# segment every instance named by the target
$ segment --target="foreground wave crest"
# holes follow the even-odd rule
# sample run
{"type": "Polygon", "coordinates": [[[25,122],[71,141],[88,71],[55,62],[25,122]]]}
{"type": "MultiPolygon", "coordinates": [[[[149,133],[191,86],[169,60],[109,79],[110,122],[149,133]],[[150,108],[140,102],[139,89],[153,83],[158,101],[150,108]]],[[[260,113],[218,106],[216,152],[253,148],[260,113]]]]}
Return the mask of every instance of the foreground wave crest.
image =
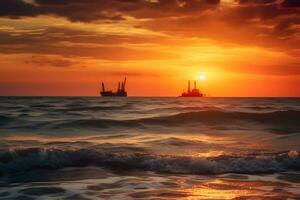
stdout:
{"type": "Polygon", "coordinates": [[[56,169],[68,167],[78,167],[95,166],[121,169],[134,169],[173,173],[202,174],[241,173],[264,173],[283,172],[289,170],[300,170],[300,157],[298,151],[293,151],[271,154],[258,154],[244,155],[226,156],[210,157],[206,158],[202,157],[182,156],[154,155],[131,153],[133,154],[111,153],[91,148],[72,150],[66,150],[55,148],[29,148],[23,149],[4,151],[0,152],[0,172],[5,173],[11,173],[23,171],[27,171],[37,169],[56,169]]]}

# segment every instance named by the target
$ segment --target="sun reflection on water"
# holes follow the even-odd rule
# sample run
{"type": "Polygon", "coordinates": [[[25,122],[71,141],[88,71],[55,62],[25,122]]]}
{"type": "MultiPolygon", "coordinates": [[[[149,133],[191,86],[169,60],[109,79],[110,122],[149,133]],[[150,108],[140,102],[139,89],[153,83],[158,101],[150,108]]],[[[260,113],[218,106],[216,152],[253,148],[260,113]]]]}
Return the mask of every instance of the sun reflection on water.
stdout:
{"type": "MultiPolygon", "coordinates": [[[[196,184],[191,187],[180,191],[188,195],[187,199],[191,200],[198,199],[234,199],[239,197],[243,197],[258,196],[262,195],[265,191],[259,188],[260,187],[265,184],[263,182],[259,182],[237,181],[225,181],[220,179],[216,179],[209,182],[197,184],[196,184]]],[[[266,184],[269,185],[271,184],[266,184]]]]}
{"type": "Polygon", "coordinates": [[[217,157],[225,154],[225,152],[223,151],[210,151],[208,152],[201,152],[194,155],[194,157],[206,157],[204,158],[213,157],[217,157]]]}

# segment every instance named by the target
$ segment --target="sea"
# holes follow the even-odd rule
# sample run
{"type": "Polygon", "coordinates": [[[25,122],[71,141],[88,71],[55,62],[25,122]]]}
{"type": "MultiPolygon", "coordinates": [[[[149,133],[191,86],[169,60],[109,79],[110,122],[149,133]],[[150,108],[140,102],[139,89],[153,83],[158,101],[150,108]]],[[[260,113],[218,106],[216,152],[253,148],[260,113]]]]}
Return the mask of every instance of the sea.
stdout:
{"type": "Polygon", "coordinates": [[[0,97],[0,199],[30,200],[41,199],[78,200],[101,199],[227,199],[252,199],[300,199],[300,98],[231,98],[131,97],[126,98],[94,97],[0,97]]]}

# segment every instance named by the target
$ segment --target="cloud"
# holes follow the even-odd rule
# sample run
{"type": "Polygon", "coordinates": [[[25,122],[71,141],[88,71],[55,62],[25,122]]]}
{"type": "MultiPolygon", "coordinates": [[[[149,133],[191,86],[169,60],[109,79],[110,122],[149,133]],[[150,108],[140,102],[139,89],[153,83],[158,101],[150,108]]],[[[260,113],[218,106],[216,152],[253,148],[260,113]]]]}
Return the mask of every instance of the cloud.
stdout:
{"type": "Polygon", "coordinates": [[[153,72],[149,72],[134,70],[136,71],[131,71],[125,70],[127,71],[110,71],[102,72],[102,75],[114,76],[119,77],[142,77],[146,76],[148,77],[159,78],[163,76],[161,73],[157,72],[158,73],[153,72]]]}
{"type": "Polygon", "coordinates": [[[103,1],[85,0],[87,1],[63,1],[65,0],[60,1],[54,0],[55,1],[45,0],[37,0],[33,3],[29,3],[22,0],[0,0],[0,16],[14,18],[27,17],[31,17],[41,15],[52,15],[64,17],[68,18],[71,21],[79,21],[88,22],[96,20],[121,20],[123,19],[121,15],[113,13],[108,13],[104,12],[105,6],[102,6],[103,1]]]}
{"type": "Polygon", "coordinates": [[[174,58],[176,56],[171,53],[145,47],[143,47],[143,44],[152,47],[156,45],[151,43],[156,43],[164,41],[164,39],[160,37],[149,36],[113,35],[97,33],[82,29],[79,30],[66,27],[48,27],[38,31],[29,29],[23,30],[16,30],[17,34],[7,28],[1,31],[0,32],[0,43],[1,53],[10,54],[22,54],[24,53],[46,55],[58,55],[64,57],[90,58],[104,60],[161,60],[174,58]]]}
{"type": "Polygon", "coordinates": [[[0,3],[0,16],[4,16],[14,18],[18,18],[24,16],[28,16],[33,17],[31,16],[36,16],[40,13],[35,8],[35,6],[24,2],[25,1],[19,0],[1,0],[0,3]]]}
{"type": "MultiPolygon", "coordinates": [[[[18,18],[26,16],[33,17],[41,15],[46,15],[63,17],[72,22],[77,22],[94,23],[99,24],[99,20],[109,21],[115,28],[124,26],[117,22],[124,21],[128,24],[132,23],[132,27],[141,30],[149,30],[154,32],[178,36],[206,38],[234,43],[245,44],[253,43],[259,45],[267,46],[271,44],[273,39],[276,46],[282,46],[290,48],[293,44],[298,42],[299,28],[298,28],[300,16],[300,10],[296,9],[299,4],[299,0],[286,0],[282,1],[274,0],[235,0],[236,4],[232,6],[223,7],[220,0],[159,0],[155,1],[145,0],[34,0],[30,1],[18,0],[0,0],[0,16],[14,18],[18,18]],[[286,38],[293,41],[282,42],[284,33],[286,38]],[[133,17],[135,21],[128,21],[128,17],[133,17]]],[[[66,28],[60,30],[56,29],[56,32],[61,33],[73,40],[93,41],[101,43],[99,34],[95,36],[86,29],[86,37],[82,36],[75,36],[74,30],[70,31],[66,28]]],[[[53,38],[48,31],[42,37],[51,41],[53,38]]],[[[26,35],[22,37],[34,42],[34,37],[26,35]]],[[[125,28],[118,30],[126,32],[125,28]]],[[[106,35],[104,41],[108,41],[106,35]]],[[[118,41],[120,37],[114,37],[118,41]]],[[[113,44],[113,39],[109,41],[113,44]]]]}
{"type": "Polygon", "coordinates": [[[278,1],[276,0],[237,0],[238,3],[243,4],[270,4],[275,3],[278,1]]]}
{"type": "MultiPolygon", "coordinates": [[[[176,45],[180,46],[183,39],[187,41],[194,38],[211,40],[221,44],[260,46],[268,48],[274,48],[279,51],[292,52],[298,52],[300,41],[299,27],[300,21],[300,10],[294,9],[298,1],[288,0],[281,1],[275,0],[236,0],[234,6],[223,6],[219,0],[161,0],[157,1],[143,0],[37,0],[33,1],[11,0],[0,0],[0,16],[15,18],[26,16],[36,17],[40,15],[49,15],[53,17],[45,17],[40,21],[45,21],[45,25],[40,22],[32,22],[41,26],[22,30],[16,29],[23,25],[17,24],[10,30],[0,29],[0,44],[2,53],[25,53],[59,55],[66,57],[85,57],[108,60],[159,60],[176,58],[176,55],[164,50],[170,46],[176,45]],[[72,22],[62,19],[57,19],[53,16],[64,17],[72,22]],[[55,26],[55,20],[63,25],[55,26]],[[101,19],[111,21],[107,22],[96,21],[101,19]],[[45,18],[55,19],[48,22],[45,18]],[[86,23],[73,23],[78,21],[86,23]]],[[[6,26],[13,24],[10,20],[6,26]]],[[[30,25],[30,18],[27,22],[22,20],[30,25]]]]}
{"type": "Polygon", "coordinates": [[[55,58],[47,56],[38,56],[34,55],[36,56],[31,56],[31,58],[25,61],[26,64],[30,64],[34,66],[41,67],[43,67],[47,66],[61,68],[68,68],[75,65],[79,63],[72,61],[68,59],[60,58],[55,58]]]}
{"type": "Polygon", "coordinates": [[[300,8],[300,1],[298,0],[284,0],[282,4],[283,7],[290,8],[300,8]]]}
{"type": "Polygon", "coordinates": [[[270,75],[281,76],[292,76],[290,75],[299,76],[300,74],[300,67],[299,63],[295,63],[277,64],[262,65],[258,63],[256,64],[249,64],[246,66],[240,67],[232,66],[228,66],[227,65],[226,70],[230,71],[235,72],[250,74],[270,75]]]}
{"type": "Polygon", "coordinates": [[[72,21],[77,21],[88,22],[100,20],[105,20],[116,21],[124,19],[123,15],[133,16],[137,18],[153,18],[171,16],[176,16],[189,13],[193,13],[213,8],[219,4],[221,0],[162,0],[158,1],[140,0],[35,0],[34,3],[29,3],[23,0],[0,0],[0,16],[14,18],[42,15],[51,15],[64,17],[72,21]]]}

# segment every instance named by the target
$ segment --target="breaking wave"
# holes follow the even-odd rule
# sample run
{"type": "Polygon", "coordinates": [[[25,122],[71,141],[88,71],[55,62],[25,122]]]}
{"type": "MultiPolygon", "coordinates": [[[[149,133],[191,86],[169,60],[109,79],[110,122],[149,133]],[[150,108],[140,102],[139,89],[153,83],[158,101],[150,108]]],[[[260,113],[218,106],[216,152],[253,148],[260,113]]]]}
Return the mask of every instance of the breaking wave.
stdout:
{"type": "Polygon", "coordinates": [[[110,153],[94,148],[76,149],[70,150],[54,148],[30,148],[26,149],[20,149],[0,152],[0,171],[2,174],[7,173],[11,173],[23,171],[28,171],[36,169],[56,169],[68,167],[79,167],[94,166],[110,168],[116,168],[120,170],[135,169],[159,172],[193,174],[211,174],[234,173],[245,173],[249,174],[266,173],[283,172],[289,170],[300,170],[300,156],[298,151],[293,151],[271,154],[226,155],[215,157],[203,157],[181,156],[156,155],[132,153],[130,154],[114,153],[110,153]]]}

